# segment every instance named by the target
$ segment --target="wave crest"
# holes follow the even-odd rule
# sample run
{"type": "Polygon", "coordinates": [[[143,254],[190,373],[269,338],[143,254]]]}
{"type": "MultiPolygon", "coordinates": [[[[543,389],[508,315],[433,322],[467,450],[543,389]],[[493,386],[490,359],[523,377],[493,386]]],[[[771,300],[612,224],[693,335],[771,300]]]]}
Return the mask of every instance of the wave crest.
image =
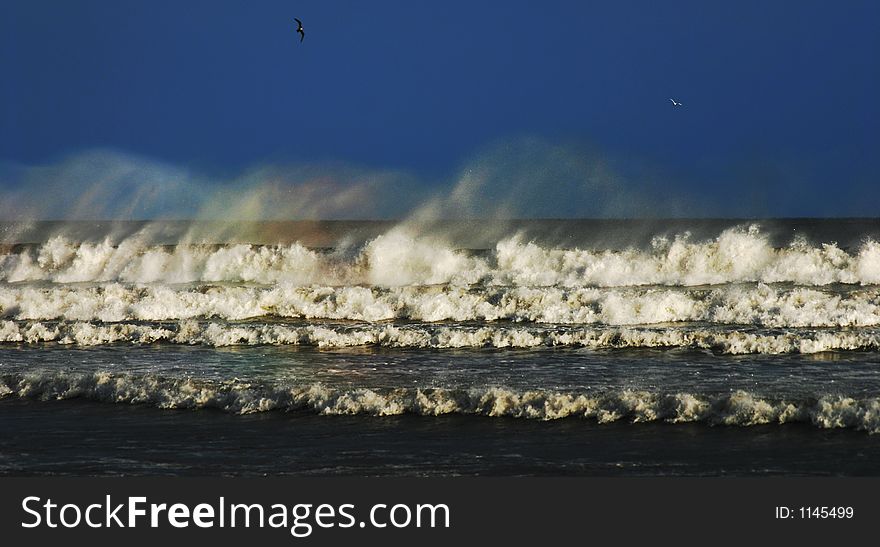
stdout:
{"type": "Polygon", "coordinates": [[[449,286],[362,287],[302,286],[281,284],[267,287],[216,285],[178,286],[106,284],[98,286],[0,286],[0,318],[22,321],[167,321],[208,318],[236,321],[267,317],[324,321],[359,321],[376,322],[394,320],[429,322],[451,321],[512,322],[577,325],[643,325],[690,322],[718,325],[746,325],[783,328],[850,327],[872,327],[880,325],[880,289],[872,288],[845,291],[803,287],[755,286],[729,286],[713,288],[630,288],[612,289],[508,286],[471,287],[449,286]]]}
{"type": "Polygon", "coordinates": [[[0,321],[0,343],[27,344],[56,343],[65,345],[96,346],[115,344],[143,344],[166,343],[220,347],[234,346],[285,345],[331,349],[370,346],[401,349],[558,348],[615,349],[670,349],[674,348],[700,350],[729,355],[758,354],[812,354],[831,351],[880,351],[880,332],[803,330],[781,333],[762,331],[746,332],[729,329],[710,329],[699,327],[654,328],[640,327],[599,327],[575,328],[553,327],[402,325],[327,325],[233,324],[188,320],[177,323],[154,324],[69,322],[52,323],[0,321]]]}
{"type": "Polygon", "coordinates": [[[113,403],[144,404],[169,409],[192,409],[215,408],[234,413],[243,414],[276,410],[313,412],[326,415],[355,415],[384,416],[410,414],[433,416],[463,414],[545,420],[580,418],[605,423],[624,421],[633,422],[704,423],[712,425],[749,426],[762,424],[809,423],[821,428],[850,428],[875,433],[880,431],[880,398],[861,399],[842,395],[830,395],[799,400],[769,400],[744,391],[714,396],[704,396],[687,393],[660,393],[626,390],[597,393],[576,393],[540,390],[516,391],[500,387],[465,389],[428,388],[340,389],[318,384],[299,386],[269,386],[236,381],[216,382],[192,379],[171,379],[148,375],[122,375],[100,372],[79,374],[51,373],[0,376],[0,397],[36,398],[45,400],[82,398],[113,403]]]}
{"type": "Polygon", "coordinates": [[[366,284],[387,286],[446,284],[465,285],[477,283],[534,287],[611,287],[653,285],[688,286],[750,282],[791,283],[807,286],[820,286],[835,283],[871,285],[880,282],[880,244],[868,239],[853,255],[831,243],[813,246],[800,239],[783,248],[774,248],[756,226],[726,229],[715,240],[692,241],[688,232],[672,238],[656,237],[650,249],[603,250],[544,248],[517,235],[499,241],[487,256],[477,256],[451,247],[440,237],[418,236],[399,226],[369,242],[352,258],[318,252],[297,243],[289,245],[177,245],[172,248],[147,244],[143,237],[132,236],[115,245],[109,238],[99,243],[76,243],[58,235],[35,249],[24,249],[0,258],[0,279],[8,282],[49,281],[56,283],[91,282],[166,283],[223,282],[321,284],[339,285],[366,284]]]}

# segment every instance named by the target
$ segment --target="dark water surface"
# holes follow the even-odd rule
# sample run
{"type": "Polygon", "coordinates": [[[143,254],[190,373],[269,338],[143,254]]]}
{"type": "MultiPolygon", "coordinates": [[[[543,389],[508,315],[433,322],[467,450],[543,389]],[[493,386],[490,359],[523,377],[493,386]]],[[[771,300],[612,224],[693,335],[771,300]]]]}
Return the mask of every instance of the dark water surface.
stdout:
{"type": "Polygon", "coordinates": [[[847,430],[818,431],[806,425],[740,427],[655,424],[591,424],[575,418],[548,422],[493,418],[392,416],[383,418],[280,413],[236,416],[217,411],[166,411],[142,406],[110,405],[80,401],[37,402],[28,400],[0,401],[0,475],[100,475],[241,476],[282,475],[435,476],[439,475],[492,476],[548,475],[619,476],[778,476],[850,476],[877,475],[880,447],[877,438],[847,430]]]}

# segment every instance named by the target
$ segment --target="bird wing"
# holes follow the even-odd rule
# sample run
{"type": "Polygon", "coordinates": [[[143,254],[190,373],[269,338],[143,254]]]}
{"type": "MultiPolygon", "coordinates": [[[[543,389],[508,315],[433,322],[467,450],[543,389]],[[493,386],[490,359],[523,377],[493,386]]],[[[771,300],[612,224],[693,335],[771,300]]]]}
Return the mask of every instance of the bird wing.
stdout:
{"type": "Polygon", "coordinates": [[[673,99],[671,98],[669,99],[673,104],[674,106],[676,103],[677,102],[673,99]]]}
{"type": "Polygon", "coordinates": [[[299,32],[301,36],[301,43],[304,39],[304,34],[305,34],[303,30],[299,28],[297,32],[299,32]]]}
{"type": "Polygon", "coordinates": [[[298,18],[294,18],[294,19],[298,24],[301,28],[302,27],[302,23],[298,18]]]}

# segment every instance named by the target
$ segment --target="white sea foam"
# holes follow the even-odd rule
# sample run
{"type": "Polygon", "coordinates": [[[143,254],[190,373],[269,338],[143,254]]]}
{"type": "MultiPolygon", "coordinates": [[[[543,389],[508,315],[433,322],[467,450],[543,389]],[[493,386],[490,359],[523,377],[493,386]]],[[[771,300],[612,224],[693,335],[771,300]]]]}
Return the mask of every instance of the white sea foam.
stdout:
{"type": "Polygon", "coordinates": [[[642,325],[684,322],[772,327],[871,327],[880,325],[880,289],[871,287],[841,291],[831,288],[778,286],[762,284],[690,288],[673,287],[617,288],[435,285],[391,287],[297,285],[282,283],[266,286],[226,285],[174,285],[105,283],[98,285],[0,285],[0,319],[45,321],[160,321],[213,318],[233,321],[265,317],[323,320],[379,321],[398,320],[429,322],[452,321],[508,321],[549,324],[620,325],[642,325]]]}
{"type": "Polygon", "coordinates": [[[546,420],[580,418],[606,423],[621,421],[682,423],[699,422],[715,425],[744,426],[806,422],[821,428],[850,428],[875,433],[880,431],[880,399],[830,395],[800,400],[770,400],[742,390],[717,396],[625,390],[597,393],[536,390],[519,391],[498,387],[466,389],[367,388],[339,389],[320,384],[296,385],[264,385],[235,381],[215,382],[190,378],[175,379],[146,375],[99,373],[34,373],[22,375],[0,375],[0,397],[26,397],[46,400],[80,398],[116,403],[147,404],[163,408],[217,408],[241,414],[274,410],[307,411],[329,415],[359,415],[382,416],[407,414],[430,415],[466,414],[546,420]]]}
{"type": "Polygon", "coordinates": [[[314,251],[301,246],[205,245],[150,246],[138,235],[119,242],[77,243],[56,236],[37,248],[0,256],[0,342],[14,343],[52,342],[83,345],[166,342],[220,346],[240,344],[297,344],[331,348],[367,345],[414,348],[493,347],[693,347],[725,353],[785,353],[878,348],[875,329],[880,323],[880,244],[868,240],[852,255],[832,244],[813,246],[800,239],[783,249],[773,248],[757,227],[729,229],[709,241],[694,241],[686,234],[671,238],[656,238],[649,250],[589,250],[545,248],[516,236],[500,241],[492,253],[478,256],[455,250],[438,237],[417,236],[400,226],[374,239],[352,256],[314,251]],[[481,323],[480,329],[459,324],[481,323]],[[344,328],[332,322],[353,322],[344,328]]]}
{"type": "Polygon", "coordinates": [[[53,343],[66,345],[95,346],[110,344],[150,344],[159,342],[220,347],[242,345],[281,345],[308,346],[326,349],[368,346],[413,349],[484,348],[682,348],[711,351],[720,354],[810,354],[831,351],[880,351],[880,330],[835,331],[819,329],[799,329],[781,333],[764,330],[745,331],[702,327],[617,327],[549,328],[533,326],[453,326],[415,324],[401,325],[307,325],[299,326],[269,323],[224,323],[187,320],[176,323],[149,324],[72,322],[24,322],[0,321],[0,343],[32,344],[53,343]]]}
{"type": "Polygon", "coordinates": [[[651,250],[591,250],[544,248],[517,235],[500,241],[489,255],[476,257],[453,248],[441,238],[416,235],[398,227],[368,243],[355,258],[344,260],[296,244],[280,246],[230,245],[225,246],[179,245],[171,249],[147,245],[138,235],[113,245],[109,239],[98,243],[77,243],[57,236],[35,249],[4,255],[0,261],[0,279],[9,282],[44,281],[59,283],[88,282],[172,283],[217,282],[272,284],[283,282],[299,284],[396,286],[444,284],[465,285],[476,283],[533,287],[613,287],[647,285],[688,286],[750,282],[791,283],[806,286],[820,286],[836,283],[869,285],[880,282],[880,243],[868,240],[851,255],[834,244],[811,245],[801,239],[782,249],[774,248],[756,226],[731,229],[708,241],[693,241],[687,233],[673,238],[655,238],[651,250]]]}

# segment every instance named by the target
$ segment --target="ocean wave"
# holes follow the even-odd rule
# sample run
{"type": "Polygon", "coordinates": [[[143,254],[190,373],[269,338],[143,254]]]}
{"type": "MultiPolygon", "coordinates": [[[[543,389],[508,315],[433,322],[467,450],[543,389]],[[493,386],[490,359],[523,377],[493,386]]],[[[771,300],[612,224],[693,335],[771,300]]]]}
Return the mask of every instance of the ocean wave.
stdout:
{"type": "Polygon", "coordinates": [[[285,345],[331,349],[357,347],[376,347],[410,349],[452,349],[509,348],[513,349],[570,348],[607,349],[646,348],[703,350],[726,355],[759,354],[811,354],[832,351],[880,351],[880,331],[862,329],[841,331],[806,329],[778,332],[758,329],[744,330],[684,326],[658,327],[546,327],[435,325],[414,324],[402,325],[308,325],[300,326],[277,324],[203,322],[189,320],[176,323],[157,324],[69,322],[26,322],[0,321],[0,344],[36,344],[49,343],[83,346],[168,343],[217,347],[237,346],[285,345]]]}
{"type": "Polygon", "coordinates": [[[0,375],[0,397],[17,397],[47,400],[80,398],[113,403],[144,404],[167,409],[194,409],[213,408],[239,414],[273,411],[307,411],[325,415],[392,416],[406,414],[433,416],[456,414],[551,420],[567,418],[582,418],[604,423],[623,421],[633,422],[704,423],[712,425],[745,426],[764,424],[809,423],[820,428],[850,428],[875,433],[880,431],[880,398],[857,398],[844,395],[827,395],[797,400],[772,400],[744,391],[713,395],[622,390],[599,393],[582,393],[539,390],[519,391],[498,387],[463,389],[428,388],[342,389],[316,384],[299,386],[258,384],[236,381],[215,382],[190,378],[175,379],[149,375],[44,372],[21,375],[0,375]]]}
{"type": "Polygon", "coordinates": [[[504,286],[452,286],[444,285],[389,287],[298,285],[249,286],[223,285],[176,286],[109,283],[96,286],[72,285],[55,286],[0,285],[0,318],[11,320],[60,321],[166,321],[215,318],[232,322],[265,317],[322,321],[356,321],[485,322],[508,321],[526,323],[583,325],[641,325],[692,322],[720,325],[749,325],[780,328],[803,327],[870,327],[880,325],[880,289],[873,287],[839,290],[834,288],[758,285],[738,285],[707,288],[653,287],[647,288],[576,288],[504,286]]]}
{"type": "Polygon", "coordinates": [[[283,282],[297,284],[398,286],[444,284],[460,286],[475,284],[532,287],[612,287],[653,285],[690,286],[749,282],[790,283],[806,286],[822,286],[836,283],[870,285],[880,283],[880,243],[869,239],[851,253],[832,243],[813,245],[799,238],[785,248],[775,248],[757,226],[730,228],[711,240],[694,242],[689,234],[654,238],[651,248],[617,250],[544,248],[517,235],[503,239],[484,257],[454,249],[440,237],[418,236],[400,226],[372,240],[353,256],[320,252],[296,243],[289,245],[203,245],[181,244],[171,247],[152,245],[137,235],[116,243],[109,240],[79,243],[57,236],[34,249],[24,248],[0,257],[0,280],[11,283],[40,281],[58,283],[95,282],[162,283],[218,282],[272,284],[283,282]]]}

